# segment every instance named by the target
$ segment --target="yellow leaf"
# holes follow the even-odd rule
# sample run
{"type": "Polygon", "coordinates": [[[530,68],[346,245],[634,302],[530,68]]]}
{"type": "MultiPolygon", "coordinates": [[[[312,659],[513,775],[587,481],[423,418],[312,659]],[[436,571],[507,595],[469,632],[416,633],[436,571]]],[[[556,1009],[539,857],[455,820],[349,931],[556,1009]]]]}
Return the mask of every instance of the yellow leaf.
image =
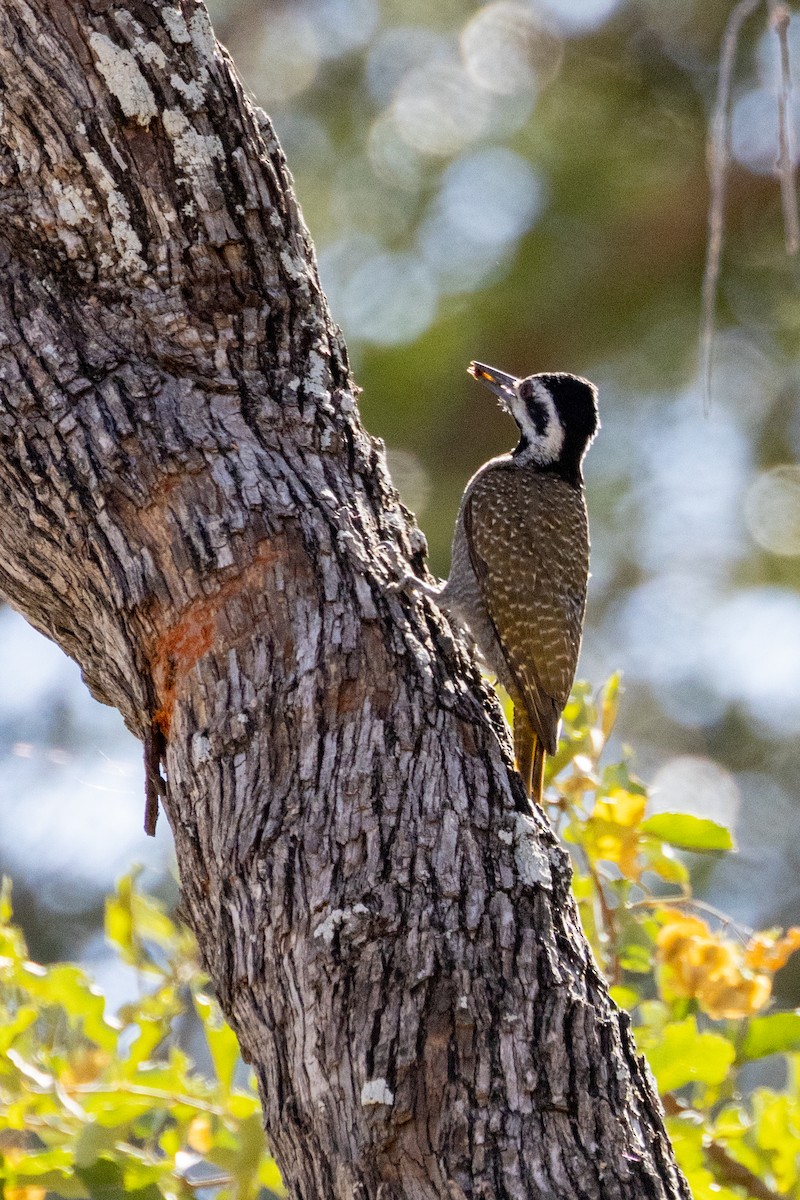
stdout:
{"type": "Polygon", "coordinates": [[[213,1139],[210,1119],[206,1114],[195,1116],[188,1128],[186,1141],[189,1147],[198,1153],[205,1155],[210,1151],[213,1145],[213,1139]]]}
{"type": "Polygon", "coordinates": [[[698,992],[697,997],[699,1003],[706,1013],[714,1019],[732,1019],[753,1016],[767,1003],[771,995],[771,980],[767,975],[759,974],[748,976],[737,972],[729,978],[710,979],[698,992]]]}
{"type": "Polygon", "coordinates": [[[785,965],[789,958],[800,946],[800,927],[791,927],[784,936],[779,938],[767,933],[760,933],[753,936],[746,949],[745,960],[749,967],[774,973],[785,965]]]}
{"type": "Polygon", "coordinates": [[[714,1019],[731,1019],[755,1015],[768,1001],[771,994],[771,979],[766,973],[753,971],[741,945],[713,933],[705,922],[696,917],[673,912],[661,912],[663,924],[657,938],[657,959],[662,969],[659,980],[662,993],[666,998],[680,997],[696,1000],[703,1011],[714,1019]]]}
{"type": "Polygon", "coordinates": [[[601,719],[600,723],[603,739],[607,741],[613,729],[618,711],[621,689],[621,673],[616,673],[610,677],[605,687],[601,700],[601,719]]]}
{"type": "Polygon", "coordinates": [[[631,828],[641,823],[644,815],[646,804],[646,797],[640,794],[632,793],[618,787],[607,796],[597,801],[591,814],[592,818],[610,822],[627,828],[631,828]]]}
{"type": "Polygon", "coordinates": [[[61,1074],[60,1081],[67,1090],[79,1085],[93,1082],[101,1075],[110,1060],[108,1054],[96,1047],[80,1049],[69,1063],[61,1074]]]}

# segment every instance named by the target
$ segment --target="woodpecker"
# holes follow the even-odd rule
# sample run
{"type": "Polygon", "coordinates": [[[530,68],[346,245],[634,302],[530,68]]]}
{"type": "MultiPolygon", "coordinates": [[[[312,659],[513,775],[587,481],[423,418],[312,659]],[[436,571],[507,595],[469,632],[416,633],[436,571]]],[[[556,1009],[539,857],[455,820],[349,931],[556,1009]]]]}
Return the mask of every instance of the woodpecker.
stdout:
{"type": "Polygon", "coordinates": [[[581,642],[589,568],[589,534],[581,462],[599,427],[596,386],[584,379],[565,373],[542,373],[520,379],[478,362],[471,362],[468,372],[492,391],[520,429],[517,448],[484,464],[466,485],[455,525],[450,576],[439,588],[423,587],[456,623],[471,635],[485,664],[508,692],[514,705],[513,732],[516,763],[529,795],[541,805],[545,756],[556,753],[560,719],[574,680],[581,642]]]}

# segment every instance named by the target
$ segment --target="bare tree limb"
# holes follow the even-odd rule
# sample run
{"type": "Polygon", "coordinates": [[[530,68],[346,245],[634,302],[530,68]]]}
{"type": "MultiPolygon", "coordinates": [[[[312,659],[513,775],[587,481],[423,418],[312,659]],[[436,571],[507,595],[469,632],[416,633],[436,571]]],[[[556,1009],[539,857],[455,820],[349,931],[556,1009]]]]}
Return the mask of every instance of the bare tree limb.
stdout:
{"type": "Polygon", "coordinates": [[[710,187],[707,252],[702,288],[700,340],[701,372],[704,388],[706,412],[710,406],[713,346],[717,291],[723,244],[727,177],[730,160],[730,109],[732,81],[741,29],[746,21],[760,5],[761,0],[739,0],[730,14],[723,37],[720,56],[717,93],[707,152],[710,187]]]}
{"type": "Polygon", "coordinates": [[[777,0],[768,0],[771,24],[779,40],[780,49],[781,83],[778,93],[778,112],[779,152],[776,168],[780,182],[785,234],[786,252],[795,255],[800,249],[800,225],[798,221],[798,207],[793,152],[790,102],[791,98],[791,72],[788,33],[790,14],[788,7],[777,0]]]}
{"type": "Polygon", "coordinates": [[[196,3],[2,0],[0,12],[0,592],[80,663],[90,688],[148,742],[151,821],[161,759],[167,768],[164,807],[174,834],[184,906],[225,1012],[258,1079],[269,1140],[294,1195],[311,1198],[520,1198],[654,1200],[689,1196],[667,1141],[651,1080],[632,1043],[628,1020],[613,1007],[578,926],[567,860],[540,812],[531,812],[513,770],[500,711],[436,609],[385,588],[399,561],[421,572],[423,542],[390,485],[381,446],[361,429],[342,337],[330,317],[281,151],[266,117],[252,108],[196,3]]]}

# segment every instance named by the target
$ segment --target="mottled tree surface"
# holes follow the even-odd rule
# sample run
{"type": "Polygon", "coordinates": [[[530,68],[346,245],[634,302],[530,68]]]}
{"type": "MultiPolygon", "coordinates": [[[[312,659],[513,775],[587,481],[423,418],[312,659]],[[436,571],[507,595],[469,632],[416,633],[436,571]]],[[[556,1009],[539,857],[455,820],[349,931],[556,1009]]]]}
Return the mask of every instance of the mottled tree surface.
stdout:
{"type": "Polygon", "coordinates": [[[528,811],[497,708],[434,606],[386,590],[405,559],[421,571],[420,540],[388,481],[381,447],[361,429],[341,334],[330,319],[286,166],[267,119],[248,102],[201,9],[193,3],[0,0],[0,438],[0,591],[80,663],[89,686],[164,758],[166,812],[174,833],[185,907],[226,1013],[259,1079],[268,1133],[290,1188],[301,1197],[684,1197],[649,1078],[591,960],[569,896],[568,862],[540,814],[528,811]]]}

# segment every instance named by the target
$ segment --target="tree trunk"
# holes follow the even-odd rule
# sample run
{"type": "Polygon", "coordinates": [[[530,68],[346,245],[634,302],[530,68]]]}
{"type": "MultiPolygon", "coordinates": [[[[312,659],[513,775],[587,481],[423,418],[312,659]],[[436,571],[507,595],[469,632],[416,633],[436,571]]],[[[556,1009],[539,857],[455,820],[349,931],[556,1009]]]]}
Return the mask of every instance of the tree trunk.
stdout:
{"type": "Polygon", "coordinates": [[[95,697],[114,705],[150,747],[151,779],[162,756],[185,907],[224,1010],[258,1076],[270,1143],[293,1193],[304,1198],[689,1197],[664,1133],[652,1083],[592,961],[570,899],[568,862],[541,814],[528,810],[498,708],[434,605],[386,590],[405,560],[421,572],[424,543],[390,485],[381,446],[361,428],[341,333],[331,321],[284,159],[267,118],[248,102],[200,4],[93,0],[0,0],[0,592],[78,662],[95,697]]]}

